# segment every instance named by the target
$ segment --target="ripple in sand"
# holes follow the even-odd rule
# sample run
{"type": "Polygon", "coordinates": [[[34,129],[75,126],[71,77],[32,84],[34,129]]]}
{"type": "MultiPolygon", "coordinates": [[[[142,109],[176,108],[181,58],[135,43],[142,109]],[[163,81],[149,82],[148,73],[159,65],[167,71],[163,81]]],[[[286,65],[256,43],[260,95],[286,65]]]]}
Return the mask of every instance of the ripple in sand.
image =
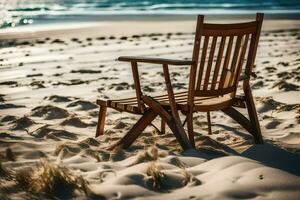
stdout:
{"type": "Polygon", "coordinates": [[[288,91],[299,91],[300,86],[290,83],[287,82],[283,80],[281,81],[280,81],[274,84],[273,87],[273,88],[277,87],[281,90],[288,91]]]}
{"type": "Polygon", "coordinates": [[[91,124],[84,122],[79,118],[77,117],[72,117],[70,118],[65,120],[60,124],[65,126],[66,125],[77,127],[80,128],[85,128],[90,126],[94,126],[97,125],[93,123],[91,124]]]}
{"type": "Polygon", "coordinates": [[[0,109],[6,109],[17,108],[21,108],[26,106],[21,105],[9,104],[1,103],[0,105],[0,109]]]}
{"type": "Polygon", "coordinates": [[[69,113],[64,109],[50,105],[46,105],[48,106],[39,106],[32,109],[32,116],[44,117],[44,118],[49,120],[52,119],[58,119],[65,118],[69,116],[69,113]]]}
{"type": "Polygon", "coordinates": [[[58,130],[50,128],[48,127],[50,126],[46,125],[38,129],[29,135],[31,135],[37,138],[41,138],[48,137],[46,138],[57,140],[59,138],[73,140],[77,140],[78,138],[76,134],[65,130],[58,130]]]}
{"type": "Polygon", "coordinates": [[[79,108],[79,110],[89,110],[94,109],[98,107],[97,105],[88,101],[81,100],[77,100],[79,101],[73,102],[67,105],[67,107],[74,107],[78,106],[79,108]]]}
{"type": "Polygon", "coordinates": [[[259,101],[263,103],[262,107],[261,107],[257,110],[260,112],[267,112],[273,110],[275,110],[278,106],[283,105],[285,105],[281,103],[276,101],[271,97],[267,97],[265,98],[261,98],[259,101]]]}
{"type": "Polygon", "coordinates": [[[260,112],[267,112],[273,110],[271,111],[282,112],[289,111],[293,111],[297,113],[300,113],[300,104],[287,104],[276,101],[271,97],[266,97],[264,98],[259,98],[259,100],[262,104],[263,103],[262,107],[261,107],[257,110],[260,112]]]}
{"type": "Polygon", "coordinates": [[[34,124],[35,124],[35,122],[26,116],[25,116],[23,117],[22,117],[14,121],[14,125],[15,124],[12,129],[15,130],[21,130],[29,127],[34,124]]]}
{"type": "Polygon", "coordinates": [[[8,116],[4,116],[1,120],[1,122],[10,122],[16,120],[16,117],[11,115],[6,115],[8,116]]]}
{"type": "Polygon", "coordinates": [[[2,132],[4,133],[0,133],[0,138],[7,138],[11,139],[22,140],[22,138],[17,136],[16,136],[6,133],[2,132]]]}
{"type": "Polygon", "coordinates": [[[83,140],[79,143],[89,144],[87,145],[95,146],[99,146],[100,144],[98,141],[93,138],[87,138],[83,140]]]}

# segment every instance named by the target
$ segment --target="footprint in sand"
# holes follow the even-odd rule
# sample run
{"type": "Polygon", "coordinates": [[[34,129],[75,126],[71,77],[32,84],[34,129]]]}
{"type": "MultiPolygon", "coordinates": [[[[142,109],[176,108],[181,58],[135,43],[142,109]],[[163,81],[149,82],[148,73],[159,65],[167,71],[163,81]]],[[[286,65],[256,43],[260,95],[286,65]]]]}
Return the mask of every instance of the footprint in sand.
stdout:
{"type": "Polygon", "coordinates": [[[6,109],[17,108],[21,108],[26,106],[20,105],[11,104],[9,103],[10,104],[1,103],[0,105],[0,109],[6,109]]]}
{"type": "Polygon", "coordinates": [[[263,81],[258,81],[252,85],[253,90],[254,89],[258,89],[266,85],[264,83],[263,81]]]}
{"type": "Polygon", "coordinates": [[[278,69],[274,67],[265,67],[265,69],[269,72],[267,73],[272,73],[276,71],[278,69]]]}
{"type": "Polygon", "coordinates": [[[43,84],[44,84],[44,81],[34,81],[30,83],[30,87],[31,86],[35,87],[35,89],[46,88],[43,84]]]}
{"type": "Polygon", "coordinates": [[[52,96],[45,97],[44,99],[47,99],[53,102],[68,102],[72,101],[71,97],[61,96],[56,95],[52,95],[52,96]]]}
{"type": "Polygon", "coordinates": [[[276,127],[282,123],[278,120],[274,119],[274,120],[266,124],[265,128],[269,129],[273,129],[278,128],[276,127]]]}
{"type": "Polygon", "coordinates": [[[31,126],[31,125],[36,124],[35,122],[26,116],[19,118],[18,119],[14,121],[14,126],[11,128],[14,130],[22,130],[31,126]]]}
{"type": "Polygon", "coordinates": [[[113,128],[114,129],[125,129],[123,128],[127,127],[127,123],[126,125],[125,123],[120,121],[120,122],[116,124],[113,128]]]}
{"type": "Polygon", "coordinates": [[[99,107],[95,104],[88,101],[81,100],[77,100],[79,101],[73,102],[67,105],[67,107],[78,107],[78,110],[89,110],[94,109],[99,107]]]}
{"type": "Polygon", "coordinates": [[[18,140],[23,140],[23,138],[16,136],[6,133],[2,132],[1,134],[0,132],[0,137],[1,139],[6,138],[18,140]]]}
{"type": "Polygon", "coordinates": [[[100,144],[96,139],[92,138],[87,138],[81,141],[80,142],[80,143],[87,144],[91,146],[99,146],[100,144]]]}
{"type": "Polygon", "coordinates": [[[293,111],[297,113],[300,113],[300,104],[287,104],[275,101],[272,97],[267,97],[265,98],[261,98],[257,101],[261,101],[259,102],[263,103],[262,107],[261,107],[257,110],[260,112],[267,112],[272,110],[273,111],[280,112],[293,111]]]}
{"type": "Polygon", "coordinates": [[[100,70],[93,70],[82,69],[78,70],[71,70],[70,73],[74,73],[89,74],[94,74],[103,72],[100,70]]]}
{"type": "Polygon", "coordinates": [[[292,83],[289,83],[283,80],[280,81],[274,84],[272,88],[278,87],[279,90],[290,91],[298,91],[300,90],[300,86],[296,85],[292,83]]]}
{"type": "Polygon", "coordinates": [[[34,77],[43,76],[43,74],[41,73],[37,73],[39,74],[29,74],[25,76],[27,77],[34,77]]]}
{"type": "Polygon", "coordinates": [[[4,116],[1,120],[1,122],[11,122],[17,119],[15,118],[17,117],[10,115],[6,115],[8,116],[4,116]]]}
{"type": "Polygon", "coordinates": [[[0,101],[1,103],[5,102],[5,98],[3,97],[6,95],[0,94],[0,101]]]}
{"type": "Polygon", "coordinates": [[[29,134],[36,138],[44,138],[44,137],[57,140],[58,139],[59,141],[59,138],[73,140],[77,140],[78,138],[76,134],[65,130],[58,130],[50,128],[48,127],[50,126],[46,125],[36,130],[33,133],[29,134]]]}
{"type": "Polygon", "coordinates": [[[43,117],[48,120],[55,119],[60,119],[68,117],[69,115],[68,111],[64,109],[55,106],[49,105],[45,106],[39,106],[32,109],[32,116],[43,117]]]}
{"type": "Polygon", "coordinates": [[[279,106],[283,104],[281,103],[276,101],[271,97],[267,97],[263,98],[259,98],[258,102],[259,100],[263,105],[257,110],[262,113],[264,112],[267,112],[273,110],[274,110],[279,106]]]}
{"type": "Polygon", "coordinates": [[[120,82],[122,83],[115,83],[111,84],[111,86],[107,89],[113,89],[113,88],[118,91],[123,90],[127,90],[134,87],[132,86],[134,85],[129,85],[129,84],[125,82],[120,82]]]}
{"type": "Polygon", "coordinates": [[[15,81],[3,81],[5,82],[1,82],[0,85],[7,85],[12,86],[10,85],[16,86],[19,84],[15,81]]]}
{"type": "Polygon", "coordinates": [[[97,123],[92,123],[90,124],[82,121],[80,118],[76,117],[72,117],[70,118],[65,120],[60,124],[64,126],[67,125],[72,126],[80,128],[85,128],[91,126],[95,126],[96,124],[97,123]]]}

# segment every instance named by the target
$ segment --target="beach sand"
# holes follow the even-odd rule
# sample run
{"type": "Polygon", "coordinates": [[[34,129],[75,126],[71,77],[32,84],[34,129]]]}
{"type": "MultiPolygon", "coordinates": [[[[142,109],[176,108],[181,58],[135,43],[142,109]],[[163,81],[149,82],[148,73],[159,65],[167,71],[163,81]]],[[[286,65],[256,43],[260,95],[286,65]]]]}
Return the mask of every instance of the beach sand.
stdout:
{"type": "MultiPolygon", "coordinates": [[[[195,20],[175,21],[125,21],[118,22],[87,23],[50,26],[36,26],[0,31],[1,50],[0,55],[0,199],[39,199],[51,198],[45,193],[54,194],[60,198],[75,197],[79,199],[268,199],[299,199],[300,195],[300,30],[300,20],[265,20],[258,50],[255,70],[258,76],[251,81],[260,123],[265,143],[264,145],[254,145],[252,137],[236,123],[220,112],[212,112],[212,135],[208,135],[206,117],[203,113],[195,114],[194,119],[197,150],[182,151],[169,129],[164,136],[152,127],[148,127],[137,141],[127,150],[117,149],[113,151],[102,150],[121,138],[136,121],[140,117],[108,109],[104,135],[94,139],[99,108],[95,103],[97,99],[117,98],[134,95],[133,82],[129,64],[115,61],[118,56],[128,55],[183,59],[191,59],[194,35],[195,20]]],[[[152,94],[165,91],[160,66],[144,65],[140,68],[142,86],[145,93],[152,94]]],[[[175,67],[170,70],[175,89],[180,91],[187,88],[188,66],[175,67]]],[[[156,119],[154,124],[158,126],[161,120],[156,119]]]]}

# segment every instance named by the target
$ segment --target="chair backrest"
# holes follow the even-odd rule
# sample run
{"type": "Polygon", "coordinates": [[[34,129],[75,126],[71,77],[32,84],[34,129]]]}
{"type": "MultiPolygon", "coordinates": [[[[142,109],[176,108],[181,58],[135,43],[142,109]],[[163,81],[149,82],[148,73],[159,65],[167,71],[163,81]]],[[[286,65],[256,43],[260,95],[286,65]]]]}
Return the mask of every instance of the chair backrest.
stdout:
{"type": "Polygon", "coordinates": [[[263,14],[257,13],[255,21],[245,23],[229,24],[212,24],[204,23],[204,15],[198,15],[193,54],[193,59],[196,63],[195,67],[191,67],[189,87],[190,90],[194,90],[194,94],[191,96],[219,96],[231,93],[234,97],[237,89],[239,79],[242,69],[245,69],[245,74],[250,76],[254,62],[263,20],[263,14]]]}

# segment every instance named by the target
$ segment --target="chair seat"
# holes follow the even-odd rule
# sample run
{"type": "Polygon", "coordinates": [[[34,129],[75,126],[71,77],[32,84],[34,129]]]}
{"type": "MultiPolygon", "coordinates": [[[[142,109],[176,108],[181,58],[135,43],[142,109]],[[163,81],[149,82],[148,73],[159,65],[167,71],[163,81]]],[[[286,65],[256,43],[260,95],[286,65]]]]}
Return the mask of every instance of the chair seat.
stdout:
{"type": "MultiPolygon", "coordinates": [[[[230,106],[234,104],[237,98],[231,98],[229,94],[221,96],[195,97],[194,104],[194,111],[205,111],[219,110],[230,106]]],[[[142,114],[142,111],[138,108],[137,101],[137,97],[131,97],[131,98],[112,100],[104,100],[98,99],[97,104],[101,106],[106,106],[115,109],[119,111],[123,111],[136,114],[142,114]]],[[[188,91],[183,91],[185,92],[174,93],[176,104],[178,109],[182,111],[187,111],[187,105],[188,91]]],[[[169,106],[168,94],[164,94],[166,95],[152,96],[152,98],[159,102],[162,106],[167,107],[169,106]]]]}

